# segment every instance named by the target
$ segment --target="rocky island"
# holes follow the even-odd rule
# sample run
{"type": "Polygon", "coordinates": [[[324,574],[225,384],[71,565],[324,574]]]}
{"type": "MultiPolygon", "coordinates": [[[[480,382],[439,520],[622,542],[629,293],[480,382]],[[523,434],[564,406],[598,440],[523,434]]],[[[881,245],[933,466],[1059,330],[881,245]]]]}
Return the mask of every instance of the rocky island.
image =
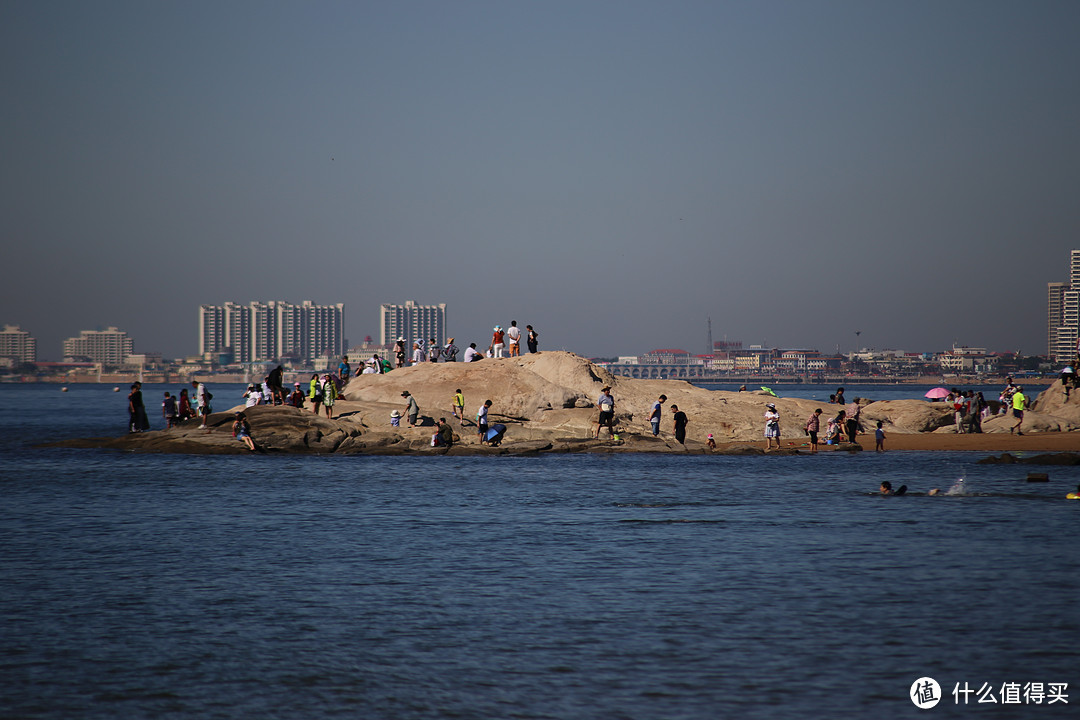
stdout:
{"type": "MultiPolygon", "coordinates": [[[[764,453],[763,435],[765,402],[773,402],[781,416],[781,450],[769,454],[802,454],[809,450],[803,425],[816,408],[822,408],[822,436],[826,419],[841,409],[815,400],[774,397],[763,391],[737,392],[707,390],[679,380],[632,379],[616,376],[570,352],[549,351],[512,358],[487,359],[471,363],[423,363],[387,373],[355,376],[345,384],[331,420],[308,409],[263,405],[245,409],[257,449],[266,453],[513,455],[555,452],[764,453]],[[463,428],[452,415],[452,396],[460,388],[466,397],[466,417],[470,419],[485,400],[491,399],[490,422],[507,425],[504,443],[494,448],[480,443],[471,422],[463,428]],[[612,388],[618,439],[609,438],[606,430],[595,440],[598,411],[594,404],[604,385],[612,388]],[[391,427],[391,411],[404,412],[403,390],[415,397],[421,409],[419,427],[391,427]],[[452,447],[431,447],[437,419],[446,417],[456,432],[452,447]],[[686,444],[674,441],[670,405],[678,405],[689,417],[686,444]],[[655,400],[662,394],[667,395],[660,437],[653,437],[647,417],[655,400]],[[715,437],[716,451],[705,444],[709,433],[715,437]]],[[[862,422],[868,434],[863,446],[873,449],[873,429],[881,419],[891,449],[963,450],[1076,450],[1080,445],[1080,395],[1067,399],[1059,381],[1040,394],[1024,417],[1024,437],[1010,436],[1011,416],[993,416],[983,422],[984,435],[956,435],[951,406],[919,400],[879,401],[861,400],[862,422]]],[[[107,438],[67,440],[49,445],[163,453],[238,454],[250,452],[230,434],[234,413],[245,408],[239,405],[210,415],[207,429],[200,429],[198,421],[189,420],[172,429],[107,438]]],[[[835,446],[820,445],[821,450],[860,450],[860,445],[847,443],[835,446]]]]}

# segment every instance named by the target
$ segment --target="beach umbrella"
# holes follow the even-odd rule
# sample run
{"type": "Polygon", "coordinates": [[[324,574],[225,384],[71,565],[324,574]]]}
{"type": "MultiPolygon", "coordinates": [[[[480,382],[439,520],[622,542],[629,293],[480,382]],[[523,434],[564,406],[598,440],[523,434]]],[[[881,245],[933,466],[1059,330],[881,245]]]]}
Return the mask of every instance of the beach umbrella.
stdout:
{"type": "Polygon", "coordinates": [[[774,397],[778,397],[774,391],[770,388],[765,386],[760,386],[762,391],[763,391],[774,397]]]}
{"type": "Polygon", "coordinates": [[[932,389],[925,393],[925,397],[932,399],[940,399],[944,398],[948,395],[950,391],[943,387],[938,387],[932,389]]]}

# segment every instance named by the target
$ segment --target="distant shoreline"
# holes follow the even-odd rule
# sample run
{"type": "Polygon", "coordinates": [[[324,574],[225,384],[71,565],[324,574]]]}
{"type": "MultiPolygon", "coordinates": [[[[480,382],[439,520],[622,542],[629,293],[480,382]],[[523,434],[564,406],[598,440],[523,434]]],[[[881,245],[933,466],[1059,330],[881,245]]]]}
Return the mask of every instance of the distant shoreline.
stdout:
{"type": "MultiPolygon", "coordinates": [[[[867,376],[830,377],[819,380],[805,380],[801,378],[741,377],[719,379],[705,378],[688,378],[686,382],[705,387],[712,385],[802,386],[835,385],[839,387],[847,385],[947,386],[1004,385],[1004,377],[984,378],[921,376],[914,378],[886,378],[867,376]]],[[[240,384],[254,381],[254,376],[246,376],[242,373],[221,373],[211,374],[197,373],[192,375],[144,373],[141,381],[137,374],[125,373],[102,374],[100,379],[96,376],[29,378],[0,378],[0,384],[42,384],[73,385],[78,384],[129,385],[137,380],[145,384],[189,384],[193,377],[203,382],[227,384],[240,384]]],[[[1018,384],[1033,386],[1048,386],[1057,381],[1056,377],[1024,377],[1015,379],[1018,384]]],[[[315,372],[302,371],[294,375],[309,375],[315,372]]]]}

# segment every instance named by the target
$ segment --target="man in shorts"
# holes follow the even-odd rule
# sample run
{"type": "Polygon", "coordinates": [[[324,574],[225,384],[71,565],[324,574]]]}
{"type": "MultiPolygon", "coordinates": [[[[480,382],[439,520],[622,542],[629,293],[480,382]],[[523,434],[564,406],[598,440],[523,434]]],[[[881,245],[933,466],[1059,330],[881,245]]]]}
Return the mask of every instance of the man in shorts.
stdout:
{"type": "Polygon", "coordinates": [[[521,332],[517,325],[516,320],[512,320],[510,326],[505,334],[509,344],[509,357],[515,357],[520,356],[520,342],[521,332]]]}
{"type": "Polygon", "coordinates": [[[611,386],[604,386],[597,401],[597,405],[600,410],[598,421],[598,425],[595,436],[598,440],[601,428],[605,426],[609,429],[609,436],[614,437],[613,421],[614,419],[614,400],[610,392],[611,386]]]}
{"type": "Polygon", "coordinates": [[[1016,423],[1010,429],[1011,434],[1015,431],[1017,435],[1024,435],[1020,429],[1022,423],[1027,402],[1025,397],[1022,392],[1022,387],[1018,386],[1012,396],[1012,413],[1014,418],[1016,418],[1016,423]]]}
{"type": "Polygon", "coordinates": [[[401,393],[401,397],[405,398],[407,403],[406,414],[409,427],[416,427],[418,419],[419,411],[418,404],[413,396],[406,390],[401,393]]]}

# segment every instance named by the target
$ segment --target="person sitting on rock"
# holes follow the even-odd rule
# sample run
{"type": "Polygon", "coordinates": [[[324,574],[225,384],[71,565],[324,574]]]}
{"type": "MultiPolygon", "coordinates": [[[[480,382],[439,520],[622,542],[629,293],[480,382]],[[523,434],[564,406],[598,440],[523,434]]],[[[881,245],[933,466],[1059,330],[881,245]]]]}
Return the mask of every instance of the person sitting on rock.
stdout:
{"type": "Polygon", "coordinates": [[[253,440],[250,435],[251,430],[250,425],[244,412],[236,412],[234,418],[234,422],[232,426],[232,432],[233,436],[247,445],[249,450],[252,451],[256,450],[253,440]]]}

